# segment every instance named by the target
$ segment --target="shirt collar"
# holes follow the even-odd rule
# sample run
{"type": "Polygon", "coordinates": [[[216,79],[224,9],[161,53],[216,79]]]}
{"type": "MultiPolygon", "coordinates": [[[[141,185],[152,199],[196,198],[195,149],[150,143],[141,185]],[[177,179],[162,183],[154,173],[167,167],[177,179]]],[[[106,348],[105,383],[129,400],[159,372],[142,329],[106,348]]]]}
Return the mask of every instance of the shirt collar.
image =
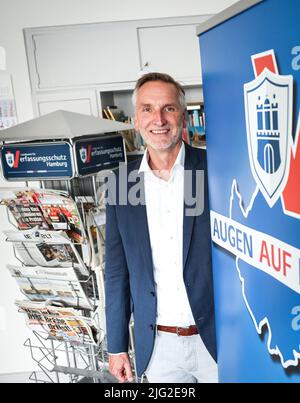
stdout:
{"type": "MultiPolygon", "coordinates": [[[[185,153],[185,149],[183,141],[181,144],[181,147],[178,154],[174,164],[171,170],[172,172],[177,165],[180,169],[180,167],[184,169],[185,153]]],[[[139,170],[139,173],[146,172],[150,172],[152,171],[149,165],[149,153],[147,149],[146,149],[141,162],[139,170]]]]}

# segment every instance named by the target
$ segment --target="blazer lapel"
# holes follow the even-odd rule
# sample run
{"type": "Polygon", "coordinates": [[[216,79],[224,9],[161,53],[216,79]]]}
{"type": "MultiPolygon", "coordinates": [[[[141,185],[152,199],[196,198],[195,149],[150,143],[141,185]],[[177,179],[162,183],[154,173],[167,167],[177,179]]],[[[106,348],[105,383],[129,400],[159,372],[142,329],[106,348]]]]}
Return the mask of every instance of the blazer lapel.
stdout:
{"type": "MultiPolygon", "coordinates": [[[[192,206],[186,204],[186,197],[184,197],[183,225],[183,268],[185,268],[187,258],[190,245],[193,228],[195,219],[195,215],[188,216],[187,212],[192,206]]],[[[195,171],[197,168],[197,161],[193,157],[193,153],[191,153],[190,147],[185,144],[185,159],[184,170],[185,168],[184,177],[184,195],[186,195],[186,192],[192,190],[187,185],[187,179],[191,180],[190,176],[188,177],[187,171],[192,171],[192,175],[193,191],[195,190],[195,171]]]]}
{"type": "MultiPolygon", "coordinates": [[[[139,239],[140,247],[143,251],[144,266],[148,271],[152,280],[154,281],[153,266],[151,248],[149,231],[148,224],[146,207],[145,200],[145,195],[144,174],[140,172],[139,176],[141,182],[139,188],[142,189],[143,193],[140,197],[142,202],[133,207],[129,210],[133,213],[132,222],[136,223],[136,227],[135,230],[137,231],[139,239]]],[[[128,182],[128,190],[130,190],[134,183],[128,182]]]]}
{"type": "Polygon", "coordinates": [[[153,265],[152,258],[150,239],[148,225],[146,209],[146,205],[138,205],[135,209],[135,218],[139,223],[139,227],[138,231],[139,235],[140,247],[143,251],[144,266],[149,273],[152,281],[154,281],[153,265]]]}

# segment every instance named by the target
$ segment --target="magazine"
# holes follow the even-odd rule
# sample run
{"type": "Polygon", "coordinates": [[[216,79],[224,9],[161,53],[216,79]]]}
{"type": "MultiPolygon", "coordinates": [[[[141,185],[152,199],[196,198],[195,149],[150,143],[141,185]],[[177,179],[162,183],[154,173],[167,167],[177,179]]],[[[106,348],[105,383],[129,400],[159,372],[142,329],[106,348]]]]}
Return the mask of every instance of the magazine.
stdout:
{"type": "Polygon", "coordinates": [[[16,304],[21,312],[25,313],[26,317],[26,322],[30,329],[37,332],[45,333],[49,338],[53,338],[60,341],[66,341],[76,345],[85,344],[97,345],[97,331],[92,319],[81,316],[79,312],[72,308],[62,308],[45,305],[44,303],[25,301],[15,301],[16,304]]]}
{"type": "Polygon", "coordinates": [[[56,232],[54,231],[36,230],[15,231],[2,231],[6,236],[8,241],[12,242],[18,258],[27,266],[64,267],[74,267],[83,276],[88,275],[88,271],[75,246],[63,231],[56,232]]]}
{"type": "Polygon", "coordinates": [[[65,192],[52,190],[19,188],[20,189],[1,189],[0,194],[1,204],[6,205],[13,216],[20,230],[33,228],[53,230],[64,230],[71,239],[77,243],[82,243],[86,240],[83,225],[76,204],[70,196],[65,192]]]}
{"type": "Polygon", "coordinates": [[[45,301],[50,301],[52,305],[77,307],[76,308],[81,309],[92,310],[93,308],[92,303],[86,295],[79,280],[75,272],[72,268],[53,268],[49,269],[42,267],[31,267],[7,265],[7,267],[11,274],[16,280],[22,293],[30,300],[38,302],[45,301]]]}
{"type": "Polygon", "coordinates": [[[30,202],[26,203],[19,202],[19,201],[12,200],[8,202],[7,206],[9,210],[17,221],[19,229],[26,229],[36,227],[45,229],[49,229],[49,224],[46,220],[39,206],[37,206],[30,202]]]}

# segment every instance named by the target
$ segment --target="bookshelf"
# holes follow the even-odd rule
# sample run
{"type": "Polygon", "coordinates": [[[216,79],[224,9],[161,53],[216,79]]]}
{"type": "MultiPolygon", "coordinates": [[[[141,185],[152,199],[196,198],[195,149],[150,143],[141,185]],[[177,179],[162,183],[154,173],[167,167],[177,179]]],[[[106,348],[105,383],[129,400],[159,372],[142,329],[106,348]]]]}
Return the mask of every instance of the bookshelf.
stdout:
{"type": "Polygon", "coordinates": [[[188,103],[187,108],[187,132],[186,136],[188,141],[192,146],[200,148],[206,148],[205,135],[205,121],[204,102],[194,102],[192,103],[188,103]]]}

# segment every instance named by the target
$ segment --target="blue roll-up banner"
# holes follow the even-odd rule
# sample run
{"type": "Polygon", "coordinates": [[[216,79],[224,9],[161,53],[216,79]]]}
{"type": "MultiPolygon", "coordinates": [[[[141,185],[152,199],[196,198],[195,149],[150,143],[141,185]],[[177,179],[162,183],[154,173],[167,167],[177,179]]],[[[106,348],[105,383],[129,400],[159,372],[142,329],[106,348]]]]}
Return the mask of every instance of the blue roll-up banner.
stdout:
{"type": "Polygon", "coordinates": [[[104,169],[110,169],[118,167],[120,162],[126,162],[126,157],[124,143],[123,139],[121,135],[112,135],[114,136],[109,136],[77,140],[75,143],[75,151],[77,171],[79,176],[85,176],[94,174],[104,169]]]}
{"type": "Polygon", "coordinates": [[[53,142],[49,143],[34,143],[14,144],[4,145],[1,149],[1,158],[2,172],[5,179],[9,181],[23,181],[61,179],[71,179],[74,175],[72,149],[69,143],[65,142],[53,142]]]}
{"type": "Polygon", "coordinates": [[[215,294],[219,372],[220,382],[300,382],[300,112],[300,2],[293,0],[265,0],[199,35],[202,66],[205,107],[212,237],[213,241],[213,267],[215,294]]]}

